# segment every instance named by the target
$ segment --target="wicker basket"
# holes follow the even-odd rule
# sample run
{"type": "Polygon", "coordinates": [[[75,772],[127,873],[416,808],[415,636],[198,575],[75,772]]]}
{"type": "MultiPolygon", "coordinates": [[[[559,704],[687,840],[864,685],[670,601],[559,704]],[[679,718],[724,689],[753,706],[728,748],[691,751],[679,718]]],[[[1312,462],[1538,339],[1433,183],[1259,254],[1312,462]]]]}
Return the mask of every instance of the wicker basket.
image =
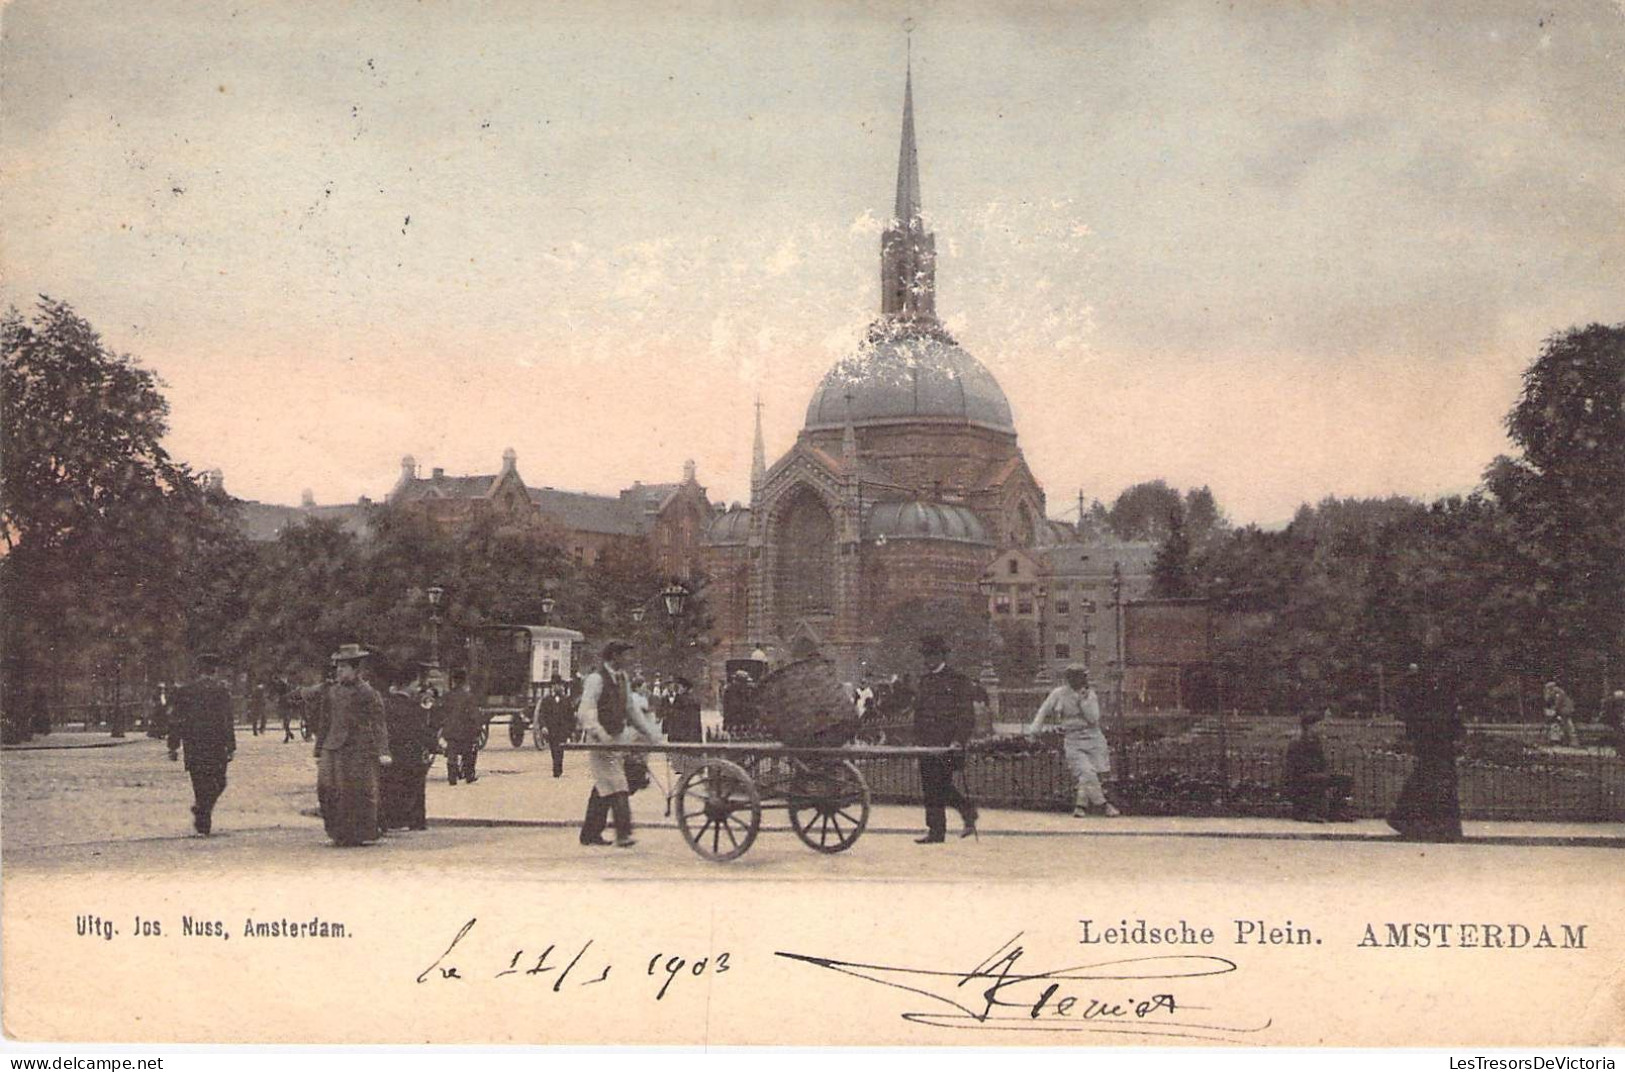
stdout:
{"type": "Polygon", "coordinates": [[[760,685],[757,699],[760,722],[770,729],[778,740],[788,745],[839,745],[851,739],[857,730],[856,712],[838,676],[833,662],[825,658],[813,657],[791,662],[767,674],[760,685]]]}

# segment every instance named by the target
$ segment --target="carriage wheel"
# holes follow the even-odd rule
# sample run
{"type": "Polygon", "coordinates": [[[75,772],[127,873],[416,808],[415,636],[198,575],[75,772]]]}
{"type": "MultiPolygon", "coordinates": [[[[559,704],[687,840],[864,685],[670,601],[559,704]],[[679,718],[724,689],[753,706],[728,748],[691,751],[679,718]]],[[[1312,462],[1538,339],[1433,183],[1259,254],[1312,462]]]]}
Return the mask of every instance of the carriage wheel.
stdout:
{"type": "Polygon", "coordinates": [[[808,847],[826,854],[838,853],[851,847],[866,827],[870,813],[870,790],[860,770],[851,761],[814,765],[801,765],[791,778],[787,794],[790,821],[796,833],[808,847]]]}
{"type": "Polygon", "coordinates": [[[523,747],[526,729],[526,721],[516,713],[509,724],[509,735],[511,746],[515,748],[523,747]]]}
{"type": "Polygon", "coordinates": [[[676,793],[676,808],[679,827],[691,849],[704,858],[719,862],[736,859],[749,849],[761,828],[761,797],[756,784],[742,767],[725,759],[707,758],[683,776],[676,793]]]}
{"type": "Polygon", "coordinates": [[[532,733],[532,742],[535,749],[539,751],[548,749],[550,742],[550,738],[553,731],[550,728],[545,735],[542,731],[542,726],[539,719],[532,733]]]}
{"type": "Polygon", "coordinates": [[[489,741],[490,727],[488,722],[482,723],[476,746],[478,750],[484,750],[489,741]]]}

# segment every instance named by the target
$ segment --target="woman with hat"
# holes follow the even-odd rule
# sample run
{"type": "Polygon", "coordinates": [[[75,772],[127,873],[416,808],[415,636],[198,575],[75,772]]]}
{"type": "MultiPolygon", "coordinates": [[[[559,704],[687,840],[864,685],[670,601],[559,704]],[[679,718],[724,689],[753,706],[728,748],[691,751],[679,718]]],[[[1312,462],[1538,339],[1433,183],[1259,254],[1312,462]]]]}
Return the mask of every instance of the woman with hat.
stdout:
{"type": "Polygon", "coordinates": [[[318,797],[327,834],[340,846],[355,846],[376,840],[379,835],[379,773],[389,749],[383,698],[361,677],[361,666],[371,652],[354,643],[344,645],[330,657],[335,669],[335,681],[324,693],[325,710],[316,741],[318,764],[318,797]]]}
{"type": "Polygon", "coordinates": [[[1027,728],[1027,734],[1036,734],[1052,715],[1060,722],[1064,737],[1065,757],[1076,782],[1074,817],[1083,817],[1096,812],[1107,817],[1116,817],[1121,813],[1106,799],[1100,776],[1110,771],[1109,747],[1101,727],[1101,712],[1098,697],[1090,686],[1088,669],[1079,663],[1066,667],[1062,683],[1050,692],[1027,728]]]}

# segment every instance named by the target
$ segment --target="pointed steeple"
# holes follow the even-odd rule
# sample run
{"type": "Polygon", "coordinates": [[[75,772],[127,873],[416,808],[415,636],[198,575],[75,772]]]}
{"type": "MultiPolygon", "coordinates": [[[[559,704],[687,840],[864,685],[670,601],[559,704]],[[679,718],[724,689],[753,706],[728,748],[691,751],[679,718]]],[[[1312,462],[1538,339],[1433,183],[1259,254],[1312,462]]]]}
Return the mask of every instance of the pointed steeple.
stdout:
{"type": "Polygon", "coordinates": [[[896,319],[935,321],[935,255],[934,236],[924,227],[912,90],[911,52],[905,79],[905,93],[895,201],[893,217],[882,236],[881,265],[882,314],[896,319]]]}
{"type": "Polygon", "coordinates": [[[918,219],[921,213],[921,195],[916,138],[913,112],[911,58],[905,81],[905,96],[895,204],[893,216],[896,221],[906,224],[918,219]]]}
{"type": "Polygon", "coordinates": [[[766,459],[761,416],[763,407],[759,395],[755,405],[756,411],[751,480],[753,495],[765,481],[766,471],[766,459]]]}

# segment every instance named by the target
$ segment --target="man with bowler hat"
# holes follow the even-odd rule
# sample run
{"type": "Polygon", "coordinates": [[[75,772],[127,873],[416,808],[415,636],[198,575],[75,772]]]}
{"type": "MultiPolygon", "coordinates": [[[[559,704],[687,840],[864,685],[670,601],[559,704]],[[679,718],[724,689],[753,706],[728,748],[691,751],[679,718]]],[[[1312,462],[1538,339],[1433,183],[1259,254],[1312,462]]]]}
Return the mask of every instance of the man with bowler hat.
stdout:
{"type": "Polygon", "coordinates": [[[485,718],[467,684],[465,670],[453,670],[450,679],[451,688],[440,701],[438,708],[440,715],[440,735],[444,740],[449,785],[456,786],[460,779],[471,785],[478,779],[476,769],[480,734],[485,725],[485,718]]]}
{"type": "Polygon", "coordinates": [[[383,699],[361,676],[362,663],[371,653],[356,643],[344,644],[330,657],[335,669],[335,682],[324,690],[324,715],[319,726],[315,748],[318,761],[318,793],[325,830],[338,846],[357,846],[376,840],[379,835],[379,767],[388,761],[388,738],[383,699]]]}
{"type": "Polygon", "coordinates": [[[227,766],[234,756],[236,746],[231,694],[219,676],[220,656],[212,651],[197,656],[198,678],[174,691],[167,742],[169,759],[175,761],[184,749],[184,766],[191,778],[194,794],[194,828],[199,835],[208,836],[212,829],[212,812],[227,783],[227,766]]]}
{"type": "MultiPolygon", "coordinates": [[[[916,743],[922,746],[963,745],[973,733],[975,685],[965,676],[947,666],[949,646],[940,634],[928,634],[920,638],[919,649],[925,668],[916,690],[914,727],[916,743]]],[[[925,756],[920,758],[920,778],[924,800],[927,831],[916,843],[929,844],[944,842],[946,826],[945,809],[950,803],[959,812],[964,823],[961,838],[976,834],[977,808],[953,783],[953,773],[963,766],[963,756],[925,756]]]]}

